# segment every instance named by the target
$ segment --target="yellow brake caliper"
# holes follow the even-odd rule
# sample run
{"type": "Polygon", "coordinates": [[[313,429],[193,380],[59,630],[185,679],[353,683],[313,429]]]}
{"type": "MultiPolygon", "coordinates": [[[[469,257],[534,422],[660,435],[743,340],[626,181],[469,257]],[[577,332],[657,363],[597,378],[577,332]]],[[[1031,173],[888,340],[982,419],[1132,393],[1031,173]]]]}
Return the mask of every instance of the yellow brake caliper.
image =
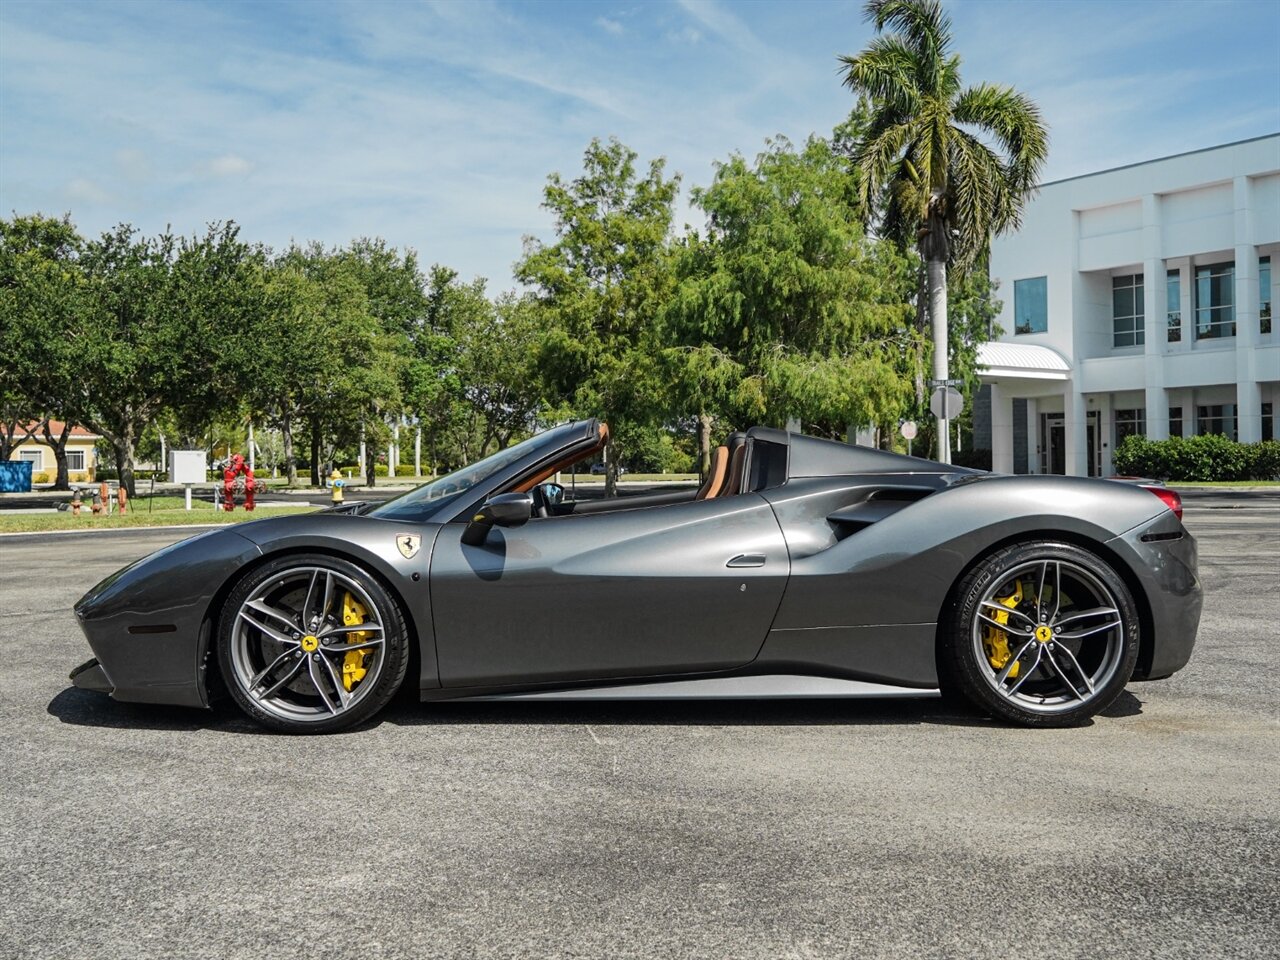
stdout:
{"type": "MultiPolygon", "coordinates": [[[[365,664],[366,659],[372,651],[368,648],[348,652],[344,657],[342,669],[342,682],[348,692],[364,677],[367,671],[365,664]]],[[[349,593],[345,592],[343,600],[343,623],[347,626],[359,625],[365,622],[367,615],[367,609],[349,593]]],[[[352,644],[363,643],[370,638],[371,631],[357,631],[347,634],[347,643],[352,644]]]]}
{"type": "MultiPolygon", "coordinates": [[[[997,670],[1003,669],[1012,656],[1006,632],[988,624],[984,624],[982,642],[990,663],[997,670]]],[[[995,598],[996,602],[1011,609],[1015,608],[1022,602],[1023,594],[1021,581],[1016,581],[1014,594],[1001,598],[995,598]]],[[[992,617],[1003,625],[1008,623],[1009,613],[995,612],[992,617]]],[[[1010,670],[1009,678],[1017,678],[1021,664],[1015,663],[1010,670]]]]}

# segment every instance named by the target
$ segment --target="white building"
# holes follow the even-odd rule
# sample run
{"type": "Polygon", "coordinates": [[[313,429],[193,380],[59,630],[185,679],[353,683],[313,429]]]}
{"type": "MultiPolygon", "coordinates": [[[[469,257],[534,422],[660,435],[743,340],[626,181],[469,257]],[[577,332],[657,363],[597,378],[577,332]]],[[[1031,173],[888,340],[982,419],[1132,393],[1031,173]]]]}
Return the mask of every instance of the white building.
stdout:
{"type": "MultiPolygon", "coordinates": [[[[1276,134],[1046,184],[1026,207],[1021,230],[992,242],[991,273],[1000,283],[1002,338],[982,346],[979,357],[990,392],[990,444],[995,471],[1100,475],[1112,474],[1112,452],[1118,441],[1135,431],[1154,439],[1214,432],[1246,442],[1275,438],[1275,412],[1280,401],[1280,331],[1270,318],[1278,279],[1272,265],[1280,254],[1280,134],[1276,134]]],[[[983,445],[986,424],[978,409],[976,444],[983,445]]]]}

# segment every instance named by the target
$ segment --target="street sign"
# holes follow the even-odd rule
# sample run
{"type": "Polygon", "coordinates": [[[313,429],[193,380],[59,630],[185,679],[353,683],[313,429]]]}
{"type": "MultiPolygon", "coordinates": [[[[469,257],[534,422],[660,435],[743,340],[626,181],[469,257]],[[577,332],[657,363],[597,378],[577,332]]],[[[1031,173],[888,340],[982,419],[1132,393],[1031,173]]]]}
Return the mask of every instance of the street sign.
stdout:
{"type": "Polygon", "coordinates": [[[950,386],[939,386],[934,389],[930,404],[930,408],[935,417],[948,420],[953,419],[960,414],[963,408],[963,398],[959,391],[950,386]]]}
{"type": "Polygon", "coordinates": [[[943,386],[952,387],[962,386],[964,382],[963,379],[946,379],[942,380],[930,379],[927,384],[932,388],[943,386]]]}
{"type": "Polygon", "coordinates": [[[903,438],[909,440],[915,439],[918,433],[917,424],[913,421],[904,421],[900,427],[900,432],[903,438]]]}

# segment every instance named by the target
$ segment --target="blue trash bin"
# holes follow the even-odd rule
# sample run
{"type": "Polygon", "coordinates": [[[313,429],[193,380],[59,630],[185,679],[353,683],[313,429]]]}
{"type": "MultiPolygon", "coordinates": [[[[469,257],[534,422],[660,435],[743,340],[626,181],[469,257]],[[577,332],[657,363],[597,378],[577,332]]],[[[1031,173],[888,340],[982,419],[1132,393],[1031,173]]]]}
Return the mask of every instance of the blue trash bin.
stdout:
{"type": "Polygon", "coordinates": [[[32,492],[32,472],[33,464],[29,461],[0,461],[0,493],[25,492],[32,492]]]}

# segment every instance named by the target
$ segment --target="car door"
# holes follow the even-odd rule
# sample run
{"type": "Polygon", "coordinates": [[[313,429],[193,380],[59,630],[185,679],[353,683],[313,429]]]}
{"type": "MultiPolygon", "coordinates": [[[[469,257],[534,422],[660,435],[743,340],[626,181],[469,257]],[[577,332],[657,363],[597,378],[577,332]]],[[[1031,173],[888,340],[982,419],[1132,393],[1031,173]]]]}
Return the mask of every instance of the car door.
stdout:
{"type": "Polygon", "coordinates": [[[788,578],[789,562],[785,543],[770,505],[756,493],[664,506],[535,519],[517,528],[493,528],[480,547],[460,543],[465,523],[448,523],[439,534],[431,559],[430,590],[442,686],[490,686],[570,680],[609,679],[720,670],[750,662],[762,647],[788,578]]]}

